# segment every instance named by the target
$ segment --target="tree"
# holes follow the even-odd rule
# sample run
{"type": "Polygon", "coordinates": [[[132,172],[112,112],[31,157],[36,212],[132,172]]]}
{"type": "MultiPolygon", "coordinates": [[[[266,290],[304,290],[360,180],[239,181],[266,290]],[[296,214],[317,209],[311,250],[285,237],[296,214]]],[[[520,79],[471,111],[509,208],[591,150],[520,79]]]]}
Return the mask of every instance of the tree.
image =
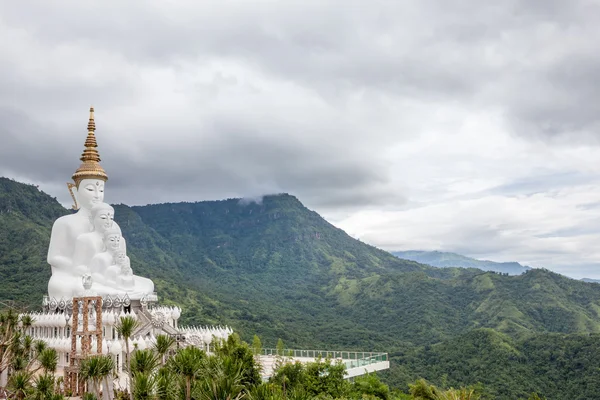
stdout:
{"type": "Polygon", "coordinates": [[[132,384],[131,391],[135,400],[150,400],[154,399],[154,394],[156,390],[156,380],[155,376],[151,373],[142,372],[138,371],[134,371],[132,384]]]}
{"type": "Polygon", "coordinates": [[[17,400],[22,400],[32,391],[31,378],[31,373],[26,371],[18,371],[13,374],[9,377],[7,388],[13,395],[17,400]]]}
{"type": "Polygon", "coordinates": [[[43,369],[44,373],[55,373],[58,363],[58,355],[57,351],[53,348],[44,348],[38,356],[38,360],[42,369],[43,369]]]}
{"type": "Polygon", "coordinates": [[[423,379],[419,379],[413,384],[409,384],[409,391],[415,400],[477,400],[481,398],[481,395],[473,388],[461,388],[457,389],[451,388],[446,390],[440,389],[430,384],[423,379]]]}
{"type": "Polygon", "coordinates": [[[238,335],[235,333],[230,335],[227,339],[217,340],[214,345],[214,354],[222,359],[224,364],[228,357],[232,359],[236,364],[240,363],[242,370],[242,383],[249,391],[252,387],[261,383],[261,367],[254,355],[252,350],[247,343],[243,342],[238,335]]]}
{"type": "Polygon", "coordinates": [[[217,400],[226,399],[233,400],[242,398],[245,394],[246,387],[243,382],[244,377],[242,360],[236,358],[230,355],[218,355],[216,354],[203,359],[203,368],[198,380],[194,386],[193,392],[195,399],[208,400],[217,400]]]}
{"type": "Polygon", "coordinates": [[[35,388],[32,400],[50,400],[54,396],[55,384],[55,380],[53,374],[45,373],[41,375],[34,378],[34,384],[35,388]]]}
{"type": "Polygon", "coordinates": [[[252,349],[255,356],[257,356],[261,354],[262,350],[262,344],[260,339],[258,335],[254,335],[252,345],[252,349]]]}
{"type": "Polygon", "coordinates": [[[130,367],[132,374],[138,373],[147,374],[152,374],[159,364],[158,356],[150,349],[145,349],[143,350],[138,350],[134,351],[131,357],[130,367]]]}
{"type": "Polygon", "coordinates": [[[280,337],[277,342],[276,348],[278,357],[279,356],[284,356],[284,354],[285,346],[283,341],[280,337]]]}
{"type": "Polygon", "coordinates": [[[86,381],[91,381],[93,386],[93,390],[96,397],[100,400],[100,386],[102,381],[111,374],[114,367],[114,362],[111,356],[105,355],[96,355],[81,360],[79,368],[79,374],[80,378],[86,381]]]}
{"type": "MultiPolygon", "coordinates": [[[[129,341],[140,324],[138,320],[133,317],[134,316],[129,315],[129,316],[120,317],[120,320],[116,327],[117,331],[121,337],[125,342],[126,351],[125,358],[125,362],[128,373],[129,386],[131,389],[132,379],[132,375],[130,366],[129,361],[130,350],[129,345],[129,341]]],[[[130,400],[133,400],[133,395],[130,389],[130,400]]]]}
{"type": "Polygon", "coordinates": [[[185,382],[185,400],[191,400],[191,395],[192,383],[197,379],[202,369],[205,356],[203,351],[193,346],[189,346],[178,350],[175,354],[169,361],[169,368],[176,374],[182,376],[185,382]]]}
{"type": "Polygon", "coordinates": [[[156,381],[156,394],[157,400],[179,400],[177,382],[176,376],[174,374],[169,368],[165,367],[161,367],[157,372],[156,381]]]}
{"type": "Polygon", "coordinates": [[[390,391],[388,386],[381,382],[378,376],[374,373],[370,373],[363,376],[355,377],[353,384],[353,391],[361,396],[364,394],[376,397],[383,400],[388,400],[390,397],[390,391]]]}
{"type": "Polygon", "coordinates": [[[161,334],[156,337],[156,342],[154,345],[154,347],[160,357],[161,365],[165,365],[165,358],[168,352],[173,349],[175,343],[175,339],[167,335],[161,334]]]}

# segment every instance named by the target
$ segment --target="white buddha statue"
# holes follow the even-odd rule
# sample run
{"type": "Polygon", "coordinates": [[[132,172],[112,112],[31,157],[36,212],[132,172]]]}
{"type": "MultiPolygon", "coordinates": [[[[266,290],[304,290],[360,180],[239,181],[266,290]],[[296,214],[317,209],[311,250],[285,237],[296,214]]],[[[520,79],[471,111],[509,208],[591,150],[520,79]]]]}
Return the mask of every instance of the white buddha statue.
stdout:
{"type": "MultiPolygon", "coordinates": [[[[90,236],[92,227],[90,223],[93,206],[103,204],[105,183],[108,177],[100,163],[95,134],[94,111],[91,107],[88,128],[88,133],[85,143],[85,148],[81,157],[81,164],[72,177],[74,183],[67,183],[75,204],[74,209],[78,209],[76,213],[61,217],[55,221],[52,230],[48,252],[47,262],[51,265],[52,273],[48,286],[48,295],[57,299],[68,298],[78,295],[83,291],[82,276],[89,272],[89,263],[95,254],[103,250],[98,248],[98,239],[103,237],[97,232],[90,236]],[[82,249],[77,255],[78,261],[74,261],[77,239],[82,235],[87,235],[82,237],[82,249]]],[[[106,212],[100,217],[101,213],[108,210],[105,206],[98,206],[96,215],[103,221],[94,221],[94,229],[97,225],[102,229],[111,222],[112,228],[119,229],[118,226],[106,212]]],[[[140,288],[135,287],[130,289],[132,294],[140,295],[146,290],[152,291],[148,282],[140,281],[140,288]]],[[[116,286],[106,288],[108,293],[124,293],[116,286]]]]}

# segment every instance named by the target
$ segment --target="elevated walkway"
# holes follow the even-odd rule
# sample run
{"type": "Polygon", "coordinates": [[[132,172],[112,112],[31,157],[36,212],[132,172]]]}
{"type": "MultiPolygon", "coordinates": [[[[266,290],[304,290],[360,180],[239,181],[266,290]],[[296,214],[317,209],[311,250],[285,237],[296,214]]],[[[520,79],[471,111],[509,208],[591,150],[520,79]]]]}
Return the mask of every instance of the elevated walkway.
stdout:
{"type": "Polygon", "coordinates": [[[334,362],[341,361],[346,367],[346,372],[345,379],[349,379],[372,372],[389,369],[388,353],[372,352],[327,351],[319,350],[306,350],[286,349],[282,350],[272,349],[262,349],[262,353],[260,356],[260,361],[262,368],[262,377],[264,381],[272,375],[278,360],[295,363],[297,361],[303,363],[315,362],[319,357],[323,360],[330,359],[334,362]]]}

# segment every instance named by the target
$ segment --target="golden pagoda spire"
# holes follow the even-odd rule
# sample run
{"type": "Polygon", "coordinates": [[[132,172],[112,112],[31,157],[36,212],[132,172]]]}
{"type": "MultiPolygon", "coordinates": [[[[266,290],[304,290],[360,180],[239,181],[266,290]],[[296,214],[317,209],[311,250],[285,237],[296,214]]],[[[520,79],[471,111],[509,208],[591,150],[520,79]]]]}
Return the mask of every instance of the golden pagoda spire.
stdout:
{"type": "Polygon", "coordinates": [[[98,146],[96,141],[95,132],[94,108],[90,106],[90,113],[88,125],[88,133],[84,145],[85,147],[81,156],[80,159],[83,162],[73,175],[72,178],[75,183],[75,186],[79,186],[80,182],[84,179],[96,179],[106,181],[108,178],[107,174],[99,163],[101,160],[97,148],[98,146]]]}

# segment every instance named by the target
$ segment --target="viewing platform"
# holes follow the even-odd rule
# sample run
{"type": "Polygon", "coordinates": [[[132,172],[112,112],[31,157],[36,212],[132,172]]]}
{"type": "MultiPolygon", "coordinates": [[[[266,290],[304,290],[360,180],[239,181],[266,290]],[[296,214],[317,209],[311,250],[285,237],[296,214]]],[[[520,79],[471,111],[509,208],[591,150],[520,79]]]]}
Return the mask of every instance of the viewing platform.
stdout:
{"type": "Polygon", "coordinates": [[[333,362],[341,361],[346,367],[346,372],[345,379],[349,379],[369,373],[388,369],[390,368],[388,353],[374,352],[334,351],[316,350],[308,350],[286,349],[281,350],[269,348],[264,348],[260,357],[260,362],[263,369],[262,374],[263,381],[268,379],[272,374],[278,360],[281,360],[293,363],[297,361],[303,363],[313,362],[320,358],[321,360],[329,359],[333,362]]]}

